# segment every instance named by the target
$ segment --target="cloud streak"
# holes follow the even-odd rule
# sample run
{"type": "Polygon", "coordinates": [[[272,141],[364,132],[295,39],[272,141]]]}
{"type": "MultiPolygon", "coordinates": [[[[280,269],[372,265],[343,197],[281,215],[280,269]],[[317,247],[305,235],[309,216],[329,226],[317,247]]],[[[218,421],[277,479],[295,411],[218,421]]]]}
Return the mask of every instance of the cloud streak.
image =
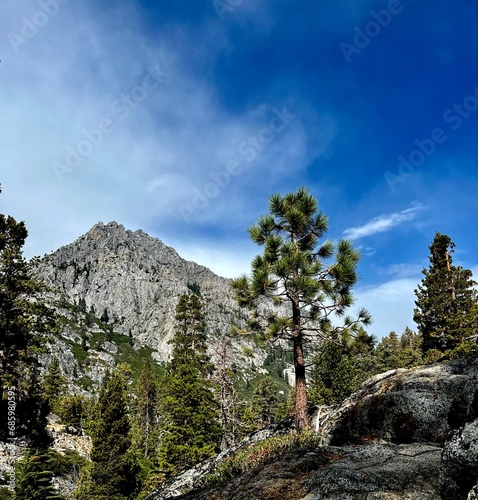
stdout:
{"type": "Polygon", "coordinates": [[[414,219],[419,211],[423,210],[425,207],[418,203],[413,203],[409,208],[395,213],[381,215],[372,219],[363,225],[346,229],[343,233],[344,236],[353,240],[370,236],[392,230],[395,227],[405,222],[408,222],[414,219]]]}
{"type": "Polygon", "coordinates": [[[380,338],[389,334],[392,330],[399,334],[403,332],[407,326],[412,329],[417,329],[413,319],[414,300],[415,298],[414,291],[418,281],[413,278],[401,278],[363,287],[358,287],[355,293],[357,300],[356,304],[366,308],[372,315],[372,325],[366,329],[370,334],[374,334],[380,338]]]}

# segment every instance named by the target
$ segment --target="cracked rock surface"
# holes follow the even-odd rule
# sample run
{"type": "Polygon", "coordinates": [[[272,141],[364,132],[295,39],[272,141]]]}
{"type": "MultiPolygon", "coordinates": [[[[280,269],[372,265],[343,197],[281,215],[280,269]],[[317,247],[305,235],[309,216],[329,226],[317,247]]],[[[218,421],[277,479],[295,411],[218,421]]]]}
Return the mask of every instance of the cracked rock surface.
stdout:
{"type": "Polygon", "coordinates": [[[452,434],[445,444],[443,451],[440,477],[442,497],[443,500],[452,500],[477,498],[478,488],[476,485],[478,484],[478,419],[467,424],[452,434]]]}
{"type": "Polygon", "coordinates": [[[440,500],[439,473],[441,448],[422,444],[397,445],[393,444],[377,444],[343,448],[335,447],[322,447],[315,452],[299,453],[288,453],[279,460],[258,468],[220,487],[202,492],[197,491],[178,497],[182,499],[215,500],[248,500],[253,498],[259,500],[346,500],[350,499],[377,500],[440,500]]]}

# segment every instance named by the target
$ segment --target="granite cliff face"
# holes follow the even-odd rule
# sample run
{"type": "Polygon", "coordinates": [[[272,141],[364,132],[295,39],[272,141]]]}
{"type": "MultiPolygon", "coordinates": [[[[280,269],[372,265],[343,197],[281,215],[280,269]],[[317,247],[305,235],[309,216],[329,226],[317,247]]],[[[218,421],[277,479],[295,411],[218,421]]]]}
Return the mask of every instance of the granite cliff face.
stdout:
{"type": "MultiPolygon", "coordinates": [[[[220,336],[228,332],[231,326],[243,327],[248,319],[236,304],[230,286],[230,281],[216,275],[206,267],[182,259],[174,249],[138,230],[133,232],[112,221],[108,224],[99,223],[74,242],[44,257],[39,263],[37,269],[38,276],[53,290],[51,296],[63,318],[63,329],[60,339],[51,345],[51,352],[59,357],[61,366],[67,375],[74,374],[75,379],[85,377],[97,384],[104,373],[116,363],[118,347],[111,338],[111,332],[124,336],[136,350],[149,348],[153,358],[161,364],[168,359],[171,349],[168,343],[174,332],[175,309],[180,295],[194,289],[199,291],[204,303],[209,335],[220,336]],[[88,350],[88,363],[78,363],[78,347],[83,339],[88,350]],[[110,331],[109,338],[100,342],[97,332],[102,331],[110,331]]],[[[248,370],[259,373],[266,356],[263,350],[257,349],[248,338],[232,340],[231,348],[234,359],[246,378],[248,370]]],[[[48,365],[48,354],[44,361],[48,365]]]]}
{"type": "Polygon", "coordinates": [[[131,329],[134,340],[165,353],[170,349],[167,344],[174,327],[174,315],[178,297],[188,291],[188,284],[197,283],[206,303],[206,313],[210,328],[224,333],[233,321],[240,321],[240,312],[234,302],[229,286],[229,281],[217,276],[207,268],[181,258],[174,249],[147,235],[141,230],[132,232],[113,222],[106,225],[99,223],[73,243],[61,248],[43,260],[40,273],[45,282],[72,302],[84,299],[88,311],[93,306],[99,316],[106,309],[111,320],[119,322],[114,330],[127,336],[131,329]]]}

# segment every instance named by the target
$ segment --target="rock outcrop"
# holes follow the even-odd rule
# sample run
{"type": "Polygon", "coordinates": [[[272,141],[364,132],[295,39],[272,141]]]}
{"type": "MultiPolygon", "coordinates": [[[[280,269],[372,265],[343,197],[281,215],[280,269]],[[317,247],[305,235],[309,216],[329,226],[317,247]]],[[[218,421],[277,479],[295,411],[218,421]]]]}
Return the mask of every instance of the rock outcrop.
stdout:
{"type": "Polygon", "coordinates": [[[463,498],[467,498],[467,494],[472,494],[472,489],[475,490],[473,494],[477,494],[478,472],[478,420],[466,424],[461,428],[453,433],[445,443],[442,456],[440,481],[443,500],[453,500],[463,498]]]}
{"type": "MultiPolygon", "coordinates": [[[[150,496],[148,500],[174,497],[201,500],[245,500],[250,498],[268,500],[397,500],[401,499],[420,500],[471,500],[477,497],[478,481],[478,358],[470,358],[461,360],[418,367],[408,370],[393,370],[369,379],[358,391],[336,407],[321,408],[318,430],[324,444],[309,452],[291,451],[241,476],[209,489],[197,489],[202,476],[192,471],[183,472],[182,479],[187,477],[188,481],[180,484],[175,477],[159,492],[150,496]]],[[[212,473],[223,458],[219,456],[209,460],[208,473],[212,473]]],[[[223,452],[225,458],[233,453],[223,452]]],[[[200,463],[194,470],[201,471],[200,463]]]]}
{"type": "MultiPolygon", "coordinates": [[[[51,448],[60,454],[64,454],[68,452],[74,452],[84,458],[88,458],[91,450],[91,438],[85,435],[76,435],[66,432],[65,426],[59,423],[59,418],[51,413],[48,417],[48,422],[47,427],[53,440],[51,448]]],[[[14,465],[25,453],[27,449],[27,443],[19,440],[13,442],[5,443],[0,442],[0,479],[4,479],[5,476],[11,476],[14,470],[14,465]]],[[[79,471],[76,470],[64,475],[54,477],[53,484],[56,490],[67,498],[71,498],[71,493],[75,489],[78,478],[79,471]]]]}
{"type": "Polygon", "coordinates": [[[375,444],[363,446],[339,448],[325,448],[343,456],[316,471],[305,481],[304,485],[308,491],[307,500],[342,500],[347,498],[354,499],[374,499],[385,498],[390,500],[408,499],[412,500],[439,499],[438,474],[441,451],[439,447],[415,443],[398,445],[390,444],[375,444]]]}
{"type": "Polygon", "coordinates": [[[478,482],[470,491],[468,495],[467,500],[478,500],[478,482]]]}
{"type": "Polygon", "coordinates": [[[207,491],[197,491],[178,497],[182,499],[211,500],[251,500],[347,500],[351,499],[376,500],[382,499],[393,500],[439,500],[438,472],[439,471],[441,448],[420,444],[398,445],[388,444],[374,445],[367,446],[347,447],[322,447],[313,452],[289,453],[277,460],[225,484],[207,491]]]}
{"type": "Polygon", "coordinates": [[[324,444],[341,445],[378,441],[390,442],[398,444],[409,443],[436,443],[442,445],[451,431],[460,427],[478,417],[478,362],[476,358],[422,366],[407,370],[393,370],[367,380],[362,387],[342,404],[329,410],[325,423],[321,426],[324,444]]]}
{"type": "Polygon", "coordinates": [[[206,303],[206,313],[210,326],[221,332],[227,332],[231,324],[240,322],[242,312],[236,304],[229,285],[230,281],[216,275],[206,267],[182,259],[175,250],[140,230],[133,232],[112,221],[108,224],[99,223],[73,243],[63,247],[43,258],[38,268],[38,272],[43,281],[69,301],[77,303],[84,299],[87,311],[93,309],[99,317],[106,310],[110,323],[115,323],[115,331],[124,335],[131,333],[134,339],[142,345],[150,346],[166,356],[171,349],[167,343],[174,328],[175,308],[180,295],[189,291],[188,287],[197,285],[206,303]]]}

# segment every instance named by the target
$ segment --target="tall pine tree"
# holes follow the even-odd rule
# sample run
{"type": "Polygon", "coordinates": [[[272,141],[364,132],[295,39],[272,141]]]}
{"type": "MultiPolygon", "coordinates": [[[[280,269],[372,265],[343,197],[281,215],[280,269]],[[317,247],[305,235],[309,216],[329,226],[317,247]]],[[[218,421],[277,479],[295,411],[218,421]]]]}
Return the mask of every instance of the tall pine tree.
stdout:
{"type": "Polygon", "coordinates": [[[386,371],[392,369],[402,368],[403,367],[401,363],[400,354],[402,345],[400,339],[395,331],[391,331],[388,335],[384,336],[380,341],[376,349],[376,355],[379,360],[382,371],[386,371]]]}
{"type": "Polygon", "coordinates": [[[407,327],[404,332],[400,337],[393,331],[381,339],[376,349],[375,353],[378,370],[382,372],[392,369],[403,368],[408,368],[419,365],[423,362],[421,344],[421,335],[417,334],[407,327]]]}
{"type": "Polygon", "coordinates": [[[151,361],[147,358],[139,377],[135,390],[137,398],[134,403],[133,430],[134,428],[134,446],[142,458],[147,459],[150,457],[155,449],[157,438],[157,430],[159,417],[158,396],[158,386],[152,370],[151,361]]]}
{"type": "Polygon", "coordinates": [[[329,341],[322,344],[314,358],[314,363],[312,371],[310,387],[310,399],[316,404],[325,404],[330,405],[340,402],[356,390],[364,380],[377,372],[377,362],[374,355],[375,337],[368,334],[361,328],[354,339],[344,331],[340,341],[329,341]]]}
{"type": "Polygon", "coordinates": [[[471,271],[453,265],[452,260],[455,245],[449,236],[437,232],[430,248],[430,265],[428,269],[423,269],[424,277],[415,292],[417,298],[415,302],[414,319],[422,336],[422,347],[424,354],[432,350],[442,352],[455,348],[476,335],[476,328],[478,324],[478,298],[477,291],[472,287],[477,284],[472,278],[471,271]]]}
{"type": "Polygon", "coordinates": [[[133,390],[136,397],[131,401],[132,413],[132,448],[137,458],[141,470],[138,476],[143,493],[155,491],[164,478],[158,469],[156,451],[157,453],[160,418],[159,389],[160,384],[153,371],[153,367],[149,356],[145,362],[139,377],[136,383],[133,390]]]}
{"type": "Polygon", "coordinates": [[[400,338],[401,348],[400,353],[401,367],[406,368],[419,365],[423,363],[422,352],[422,340],[421,335],[414,332],[410,328],[406,327],[400,338]]]}
{"type": "Polygon", "coordinates": [[[279,396],[279,389],[273,378],[269,376],[261,379],[252,394],[251,409],[254,416],[259,427],[263,427],[286,417],[286,409],[285,400],[281,400],[279,396]]]}
{"type": "Polygon", "coordinates": [[[38,354],[44,345],[46,336],[56,329],[56,321],[54,313],[45,303],[42,297],[45,287],[33,277],[33,262],[29,263],[23,258],[22,249],[28,234],[24,223],[16,221],[13,217],[0,214],[0,440],[8,438],[6,420],[8,413],[6,392],[14,393],[16,407],[15,418],[15,437],[27,437],[34,448],[47,446],[49,440],[45,427],[48,410],[41,395],[38,371],[38,354]]]}
{"type": "Polygon", "coordinates": [[[306,372],[304,343],[338,336],[340,331],[346,329],[351,331],[361,323],[367,324],[370,319],[368,312],[362,309],[355,320],[345,315],[343,328],[335,327],[330,319],[335,315],[343,317],[353,302],[351,291],[358,278],[356,270],[360,254],[354,249],[350,241],[340,240],[336,246],[329,240],[318,246],[328,227],[327,217],[319,211],[316,199],[303,187],[296,192],[282,196],[276,193],[269,198],[269,214],[259,218],[258,223],[248,230],[252,241],[265,248],[263,254],[255,257],[252,263],[252,277],[242,276],[232,282],[239,304],[260,311],[259,299],[265,296],[281,307],[275,313],[264,318],[267,325],[266,338],[281,338],[289,340],[293,348],[295,377],[295,425],[299,431],[308,426],[306,372]]]}
{"type": "Polygon", "coordinates": [[[130,449],[131,444],[129,419],[127,414],[126,385],[123,377],[115,371],[100,390],[96,405],[93,411],[93,419],[91,435],[92,439],[91,464],[82,470],[82,475],[74,497],[79,500],[129,500],[134,498],[137,492],[137,478],[138,469],[130,449]]]}
{"type": "Polygon", "coordinates": [[[52,356],[46,373],[43,378],[42,383],[44,393],[44,397],[48,402],[51,410],[54,411],[55,405],[59,398],[64,392],[67,385],[67,379],[62,373],[58,359],[56,356],[52,356]]]}
{"type": "Polygon", "coordinates": [[[193,294],[181,296],[176,309],[176,332],[171,342],[173,346],[172,358],[167,367],[167,380],[161,394],[163,424],[158,455],[159,466],[166,477],[173,475],[211,456],[217,451],[221,436],[221,430],[218,420],[218,405],[214,397],[211,379],[212,367],[206,351],[205,321],[200,298],[193,294]]]}

